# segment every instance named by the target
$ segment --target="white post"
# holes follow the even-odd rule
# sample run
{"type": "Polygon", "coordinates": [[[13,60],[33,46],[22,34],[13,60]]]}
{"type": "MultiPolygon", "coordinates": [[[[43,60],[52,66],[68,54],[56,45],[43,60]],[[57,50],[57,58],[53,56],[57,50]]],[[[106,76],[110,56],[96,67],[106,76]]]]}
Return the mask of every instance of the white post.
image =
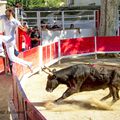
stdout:
{"type": "Polygon", "coordinates": [[[96,10],[94,10],[94,26],[96,29],[96,10]]]}
{"type": "Polygon", "coordinates": [[[95,59],[97,59],[97,36],[96,38],[97,34],[97,33],[96,29],[97,31],[96,26],[96,11],[94,9],[94,29],[95,27],[94,32],[94,37],[95,49],[95,59]]]}
{"type": "Polygon", "coordinates": [[[43,67],[43,58],[42,53],[43,55],[42,51],[43,53],[42,48],[44,47],[40,46],[39,47],[39,61],[40,73],[41,71],[41,67],[43,67]]]}
{"type": "MultiPolygon", "coordinates": [[[[41,12],[37,11],[37,27],[40,28],[40,13],[41,12]]],[[[39,30],[40,30],[40,29],[39,28],[39,30]]]]}
{"type": "Polygon", "coordinates": [[[61,48],[60,41],[61,41],[59,37],[58,46],[58,57],[59,65],[61,62],[60,60],[61,56],[61,48]]]}
{"type": "Polygon", "coordinates": [[[94,38],[95,48],[95,59],[99,59],[97,57],[97,38],[95,34],[94,38]]]}
{"type": "Polygon", "coordinates": [[[18,19],[18,8],[15,8],[15,18],[18,19]]]}

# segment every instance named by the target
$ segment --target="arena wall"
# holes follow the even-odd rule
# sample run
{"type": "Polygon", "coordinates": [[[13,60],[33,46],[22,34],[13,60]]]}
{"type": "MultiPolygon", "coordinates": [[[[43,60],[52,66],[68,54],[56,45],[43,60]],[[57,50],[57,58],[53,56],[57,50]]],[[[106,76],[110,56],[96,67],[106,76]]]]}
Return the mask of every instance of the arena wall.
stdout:
{"type": "MultiPolygon", "coordinates": [[[[47,66],[51,65],[56,62],[57,62],[61,59],[66,57],[70,57],[76,55],[76,56],[83,55],[87,55],[101,53],[119,53],[120,51],[119,42],[120,38],[119,36],[115,37],[117,36],[113,37],[94,37],[82,38],[78,38],[59,40],[55,42],[43,46],[39,46],[25,52],[21,53],[20,53],[19,57],[29,61],[32,61],[33,63],[33,69],[34,71],[37,67],[38,68],[37,71],[40,71],[40,68],[44,66],[42,65],[47,65],[47,66]]],[[[31,74],[28,68],[23,67],[15,63],[13,65],[13,88],[12,101],[14,105],[16,112],[16,113],[18,116],[19,120],[46,120],[46,119],[30,102],[21,86],[21,82],[22,80],[26,80],[31,74]]]]}

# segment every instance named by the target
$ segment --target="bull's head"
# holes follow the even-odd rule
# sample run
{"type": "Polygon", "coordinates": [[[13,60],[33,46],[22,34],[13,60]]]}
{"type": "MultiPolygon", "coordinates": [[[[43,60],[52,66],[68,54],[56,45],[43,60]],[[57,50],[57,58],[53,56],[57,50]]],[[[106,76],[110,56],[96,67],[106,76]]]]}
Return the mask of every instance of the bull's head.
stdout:
{"type": "Polygon", "coordinates": [[[48,75],[47,80],[46,90],[49,92],[52,92],[59,84],[59,83],[55,74],[56,69],[55,71],[55,69],[51,71],[49,68],[45,67],[42,69],[45,73],[49,74],[48,75]],[[46,71],[47,70],[49,71],[46,71]]]}

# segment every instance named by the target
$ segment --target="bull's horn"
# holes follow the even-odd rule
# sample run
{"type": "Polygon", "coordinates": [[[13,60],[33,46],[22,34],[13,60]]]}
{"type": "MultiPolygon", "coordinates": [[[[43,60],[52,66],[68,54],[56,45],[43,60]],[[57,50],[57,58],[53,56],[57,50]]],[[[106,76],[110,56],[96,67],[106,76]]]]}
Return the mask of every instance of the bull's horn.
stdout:
{"type": "Polygon", "coordinates": [[[45,71],[45,68],[41,68],[43,72],[44,71],[46,74],[50,75],[54,75],[50,72],[45,71]]]}
{"type": "Polygon", "coordinates": [[[48,71],[52,73],[53,72],[49,69],[51,68],[49,68],[44,65],[44,68],[48,70],[48,71]]]}

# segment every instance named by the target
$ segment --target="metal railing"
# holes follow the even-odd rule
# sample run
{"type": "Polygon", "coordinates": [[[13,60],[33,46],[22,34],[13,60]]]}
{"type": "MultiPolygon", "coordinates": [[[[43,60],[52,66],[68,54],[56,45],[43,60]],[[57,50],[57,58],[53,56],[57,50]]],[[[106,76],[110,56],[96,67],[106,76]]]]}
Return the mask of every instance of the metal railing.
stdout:
{"type": "Polygon", "coordinates": [[[30,27],[37,26],[38,26],[41,31],[42,28],[40,27],[44,24],[46,24],[50,27],[54,27],[52,26],[56,25],[64,30],[64,29],[68,28],[66,29],[70,28],[70,25],[73,24],[75,28],[87,27],[91,27],[94,28],[95,26],[95,17],[96,19],[95,12],[97,11],[91,10],[69,10],[61,11],[57,10],[59,11],[23,11],[22,10],[23,14],[19,15],[19,10],[17,13],[17,17],[23,21],[24,22],[26,21],[30,27]]]}

